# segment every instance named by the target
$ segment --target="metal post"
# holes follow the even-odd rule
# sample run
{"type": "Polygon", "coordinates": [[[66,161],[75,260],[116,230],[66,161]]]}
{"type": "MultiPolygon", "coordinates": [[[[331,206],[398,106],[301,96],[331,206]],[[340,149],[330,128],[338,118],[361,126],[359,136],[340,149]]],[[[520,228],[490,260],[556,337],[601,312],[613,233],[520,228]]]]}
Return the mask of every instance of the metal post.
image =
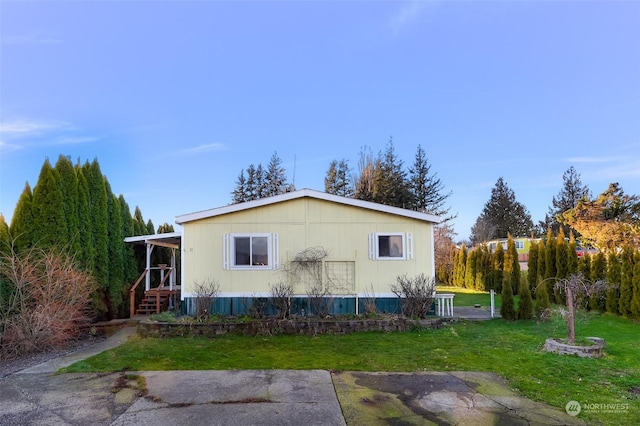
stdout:
{"type": "Polygon", "coordinates": [[[494,318],[495,310],[495,305],[494,301],[495,293],[494,289],[491,289],[490,292],[491,313],[491,318],[494,318]]]}

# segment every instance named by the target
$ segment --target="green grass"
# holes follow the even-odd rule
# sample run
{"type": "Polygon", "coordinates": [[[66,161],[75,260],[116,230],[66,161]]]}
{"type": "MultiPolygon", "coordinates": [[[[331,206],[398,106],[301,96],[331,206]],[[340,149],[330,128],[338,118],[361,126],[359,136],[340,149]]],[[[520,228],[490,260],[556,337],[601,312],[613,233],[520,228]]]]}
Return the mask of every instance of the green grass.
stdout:
{"type": "Polygon", "coordinates": [[[640,386],[640,324],[621,318],[598,314],[586,314],[577,324],[578,337],[597,336],[607,340],[606,358],[588,359],[550,354],[540,350],[547,337],[566,337],[564,322],[556,318],[542,325],[532,321],[507,322],[502,320],[478,322],[459,322],[439,330],[418,330],[402,333],[358,333],[350,335],[253,337],[247,336],[223,336],[213,339],[203,338],[131,339],[123,345],[67,367],[61,372],[181,370],[206,369],[319,369],[353,371],[486,371],[498,373],[509,381],[511,388],[530,398],[561,408],[570,400],[594,404],[629,404],[629,409],[622,413],[583,412],[579,416],[590,423],[619,424],[640,424],[640,399],[631,390],[640,386]]]}
{"type": "MultiPolygon", "coordinates": [[[[451,293],[455,294],[454,301],[454,306],[474,306],[475,304],[479,304],[483,307],[487,307],[491,306],[490,297],[490,293],[481,291],[451,286],[437,286],[436,289],[437,293],[451,293]]],[[[501,305],[501,298],[500,293],[496,293],[494,299],[496,309],[499,309],[501,305]]],[[[514,299],[517,300],[517,295],[514,299]]]]}

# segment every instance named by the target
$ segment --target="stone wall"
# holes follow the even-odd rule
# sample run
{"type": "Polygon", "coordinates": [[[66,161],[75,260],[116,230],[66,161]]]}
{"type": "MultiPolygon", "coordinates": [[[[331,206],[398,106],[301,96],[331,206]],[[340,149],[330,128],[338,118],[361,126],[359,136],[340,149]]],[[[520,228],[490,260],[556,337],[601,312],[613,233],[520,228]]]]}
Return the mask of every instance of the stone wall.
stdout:
{"type": "Polygon", "coordinates": [[[400,331],[406,331],[416,327],[423,328],[440,328],[452,319],[439,318],[419,320],[414,320],[402,318],[384,319],[321,320],[307,319],[303,320],[299,319],[282,320],[272,319],[244,322],[192,323],[177,323],[157,322],[146,319],[140,322],[136,332],[142,337],[173,337],[200,336],[213,337],[228,334],[253,335],[302,334],[306,335],[341,334],[369,331],[395,332],[400,331]]]}

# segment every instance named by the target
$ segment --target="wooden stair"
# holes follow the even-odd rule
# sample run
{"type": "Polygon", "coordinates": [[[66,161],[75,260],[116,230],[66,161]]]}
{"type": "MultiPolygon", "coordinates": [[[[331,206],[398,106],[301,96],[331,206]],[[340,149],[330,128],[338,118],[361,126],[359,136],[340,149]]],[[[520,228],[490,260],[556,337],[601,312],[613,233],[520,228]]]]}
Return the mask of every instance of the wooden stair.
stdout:
{"type": "Polygon", "coordinates": [[[145,293],[145,296],[135,311],[135,315],[148,315],[161,312],[167,310],[170,296],[174,293],[178,293],[176,291],[152,289],[145,293]]]}

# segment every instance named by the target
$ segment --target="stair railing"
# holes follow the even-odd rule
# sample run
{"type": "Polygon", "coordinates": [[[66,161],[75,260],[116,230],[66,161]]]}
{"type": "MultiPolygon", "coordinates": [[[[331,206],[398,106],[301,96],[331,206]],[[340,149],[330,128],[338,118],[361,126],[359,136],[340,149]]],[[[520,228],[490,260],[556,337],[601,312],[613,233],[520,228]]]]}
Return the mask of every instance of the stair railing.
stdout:
{"type": "Polygon", "coordinates": [[[134,316],[135,312],[135,290],[136,288],[140,283],[149,271],[145,269],[130,290],[130,318],[134,316]]]}

